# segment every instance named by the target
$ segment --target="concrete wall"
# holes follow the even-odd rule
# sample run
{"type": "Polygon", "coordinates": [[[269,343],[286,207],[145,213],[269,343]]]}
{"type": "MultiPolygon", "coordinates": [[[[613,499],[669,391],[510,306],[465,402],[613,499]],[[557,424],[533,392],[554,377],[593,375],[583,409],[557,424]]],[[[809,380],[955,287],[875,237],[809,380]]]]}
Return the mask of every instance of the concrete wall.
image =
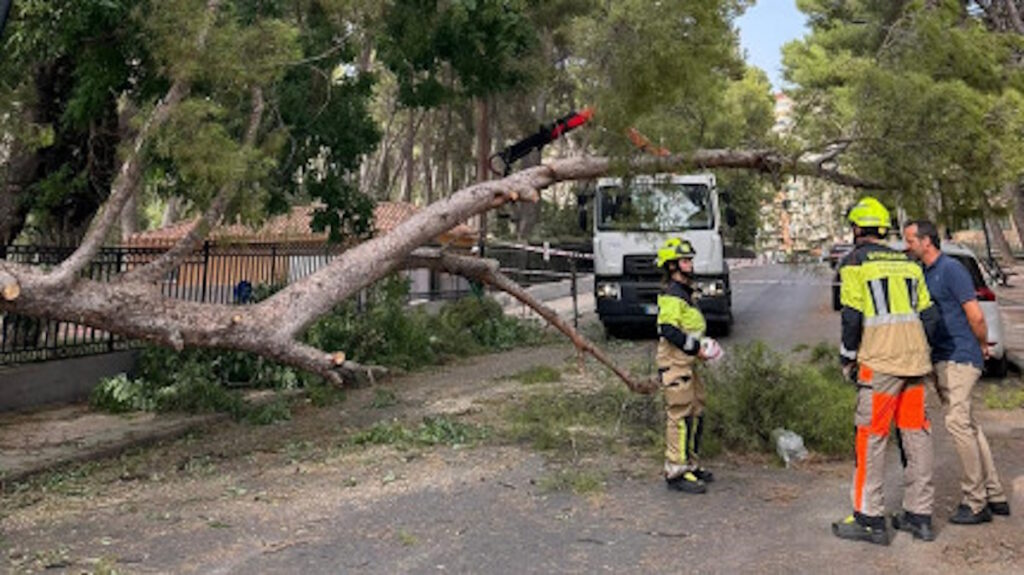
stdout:
{"type": "Polygon", "coordinates": [[[66,404],[85,399],[102,378],[134,370],[135,356],[134,350],[114,353],[31,364],[0,367],[0,412],[32,409],[49,404],[66,404]]]}

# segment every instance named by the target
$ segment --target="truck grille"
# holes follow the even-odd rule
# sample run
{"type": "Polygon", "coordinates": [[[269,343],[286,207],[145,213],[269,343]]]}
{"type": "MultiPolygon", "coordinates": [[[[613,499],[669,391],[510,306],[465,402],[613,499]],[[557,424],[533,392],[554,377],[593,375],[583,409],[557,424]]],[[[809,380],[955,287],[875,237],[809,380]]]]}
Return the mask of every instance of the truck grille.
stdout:
{"type": "Polygon", "coordinates": [[[655,277],[661,275],[656,265],[656,257],[653,253],[643,255],[632,255],[624,256],[623,261],[623,276],[640,276],[638,277],[650,276],[655,277]]]}
{"type": "Polygon", "coordinates": [[[657,286],[650,287],[638,287],[636,290],[636,298],[639,303],[647,304],[648,303],[657,303],[658,296],[661,292],[661,288],[657,286]]]}

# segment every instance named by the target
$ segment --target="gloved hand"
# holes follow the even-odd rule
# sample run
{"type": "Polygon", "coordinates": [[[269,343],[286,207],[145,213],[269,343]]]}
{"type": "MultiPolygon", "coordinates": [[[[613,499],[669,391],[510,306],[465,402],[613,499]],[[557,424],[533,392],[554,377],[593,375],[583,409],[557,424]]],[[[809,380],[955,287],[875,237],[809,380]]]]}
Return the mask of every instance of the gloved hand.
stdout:
{"type": "Polygon", "coordinates": [[[851,362],[843,365],[842,369],[843,375],[845,380],[853,383],[857,383],[857,362],[851,362]]]}
{"type": "Polygon", "coordinates": [[[710,362],[715,362],[721,359],[724,355],[724,351],[718,342],[714,339],[709,337],[701,338],[699,357],[710,362]]]}

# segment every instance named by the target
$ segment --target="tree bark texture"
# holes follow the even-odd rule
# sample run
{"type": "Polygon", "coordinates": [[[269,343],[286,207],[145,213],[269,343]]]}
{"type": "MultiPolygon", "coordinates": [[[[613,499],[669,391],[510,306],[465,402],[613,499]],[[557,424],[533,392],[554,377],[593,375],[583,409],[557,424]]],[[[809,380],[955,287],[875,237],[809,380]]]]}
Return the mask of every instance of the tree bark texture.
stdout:
{"type": "MultiPolygon", "coordinates": [[[[773,173],[806,169],[770,151],[703,150],[692,154],[618,162],[603,158],[577,158],[560,160],[518,172],[506,178],[476,184],[431,204],[385,234],[362,243],[342,253],[327,266],[252,306],[240,307],[175,300],[162,295],[157,286],[144,279],[103,283],[74,276],[69,283],[54,282],[49,271],[0,260],[0,278],[5,295],[14,289],[14,299],[0,300],[0,312],[72,322],[179,349],[187,346],[220,348],[252,352],[320,375],[337,383],[359,371],[359,366],[347,360],[337,364],[338,350],[316,350],[296,340],[312,322],[338,304],[394,271],[406,266],[416,249],[459,224],[510,202],[539,200],[539,192],[557,182],[594,178],[618,172],[653,173],[698,168],[743,168],[773,173]]],[[[524,292],[497,274],[488,276],[464,263],[452,266],[522,299],[524,292]]],[[[538,312],[564,332],[567,327],[537,305],[538,312]]],[[[579,349],[592,353],[597,348],[571,335],[579,349]]],[[[635,390],[644,387],[630,381],[620,369],[617,373],[635,390]]],[[[850,180],[841,174],[835,179],[850,180]]]]}

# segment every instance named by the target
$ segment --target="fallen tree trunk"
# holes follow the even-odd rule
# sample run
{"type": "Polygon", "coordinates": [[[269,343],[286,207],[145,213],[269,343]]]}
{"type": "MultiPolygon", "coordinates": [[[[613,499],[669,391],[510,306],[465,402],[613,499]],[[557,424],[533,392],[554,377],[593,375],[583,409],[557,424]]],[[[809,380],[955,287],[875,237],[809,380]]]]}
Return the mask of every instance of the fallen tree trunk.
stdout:
{"type": "MultiPolygon", "coordinates": [[[[560,160],[532,168],[505,178],[471,186],[430,205],[384,235],[368,240],[339,255],[332,263],[254,306],[239,307],[174,300],[162,295],[149,274],[107,284],[74,276],[57,282],[51,273],[24,265],[0,260],[0,278],[4,286],[17,286],[16,298],[0,300],[0,311],[81,324],[176,349],[187,347],[207,347],[251,352],[317,374],[333,382],[351,381],[369,369],[347,359],[338,362],[340,350],[317,350],[298,340],[313,321],[341,302],[411,262],[447,266],[449,270],[482,281],[523,301],[573,341],[579,351],[592,354],[635,391],[650,391],[650,383],[636,383],[597,348],[489,264],[467,258],[416,250],[433,238],[467,220],[510,202],[539,200],[539,192],[557,182],[586,179],[625,171],[649,173],[697,168],[739,168],[774,174],[804,170],[828,173],[816,165],[802,166],[770,151],[703,150],[691,154],[617,162],[607,158],[580,158],[560,160]]],[[[70,269],[62,265],[55,273],[60,277],[70,269]]],[[[107,209],[96,218],[109,218],[107,209]]],[[[72,259],[83,257],[80,249],[72,259]]]]}

